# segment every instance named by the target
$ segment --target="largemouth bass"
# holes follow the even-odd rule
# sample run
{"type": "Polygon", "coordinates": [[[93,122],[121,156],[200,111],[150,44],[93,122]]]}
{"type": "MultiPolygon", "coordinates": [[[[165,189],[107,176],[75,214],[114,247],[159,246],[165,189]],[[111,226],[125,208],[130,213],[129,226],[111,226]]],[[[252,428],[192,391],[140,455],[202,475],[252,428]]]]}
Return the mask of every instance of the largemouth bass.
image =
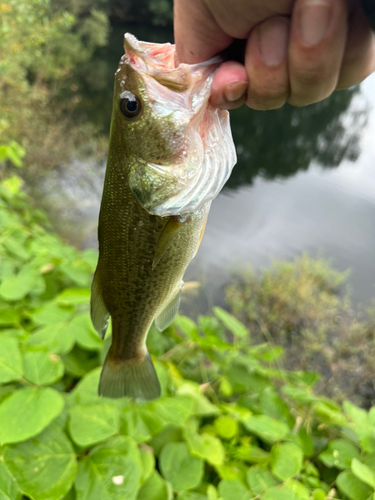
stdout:
{"type": "Polygon", "coordinates": [[[91,317],[96,330],[104,338],[110,315],[112,319],[112,343],[103,367],[99,387],[99,395],[115,398],[125,396],[148,400],[160,396],[160,385],[146,346],[146,338],[153,320],[159,330],[165,329],[172,321],[179,307],[182,279],[187,266],[196,253],[203,234],[212,199],[218,194],[230,174],[236,160],[227,111],[214,109],[209,103],[210,89],[213,75],[220,62],[217,58],[201,64],[175,66],[173,45],[140,42],[131,35],[125,34],[125,51],[116,73],[108,159],[99,218],[99,259],[92,286],[91,317]]]}

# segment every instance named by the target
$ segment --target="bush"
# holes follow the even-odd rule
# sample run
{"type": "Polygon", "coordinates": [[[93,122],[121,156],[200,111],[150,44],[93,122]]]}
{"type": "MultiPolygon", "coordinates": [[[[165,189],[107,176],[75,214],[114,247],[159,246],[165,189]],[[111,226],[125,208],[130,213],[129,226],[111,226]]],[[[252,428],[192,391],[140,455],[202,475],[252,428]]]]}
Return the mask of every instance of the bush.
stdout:
{"type": "Polygon", "coordinates": [[[112,400],[96,396],[101,365],[111,340],[102,341],[93,330],[88,316],[89,286],[98,255],[93,251],[78,252],[50,233],[45,215],[32,209],[17,176],[2,182],[0,189],[0,470],[0,497],[5,499],[70,500],[124,499],[129,500],[244,500],[249,499],[280,500],[369,499],[375,490],[375,423],[373,409],[368,412],[348,402],[341,407],[327,398],[315,395],[312,389],[319,376],[309,371],[292,372],[278,368],[282,348],[266,344],[251,345],[247,328],[223,309],[214,308],[214,316],[199,317],[197,324],[187,317],[179,316],[174,325],[162,334],[152,327],[148,341],[162,386],[162,398],[152,402],[137,403],[126,398],[112,400]]]}
{"type": "Polygon", "coordinates": [[[283,362],[286,369],[319,371],[323,376],[318,388],[320,392],[342,402],[346,397],[365,408],[370,408],[375,400],[375,387],[373,381],[373,368],[375,360],[375,309],[369,309],[367,319],[363,321],[364,313],[355,313],[344,285],[349,272],[339,272],[331,268],[328,262],[321,259],[314,260],[306,254],[292,262],[282,263],[276,262],[268,269],[257,275],[250,269],[235,277],[226,290],[226,297],[232,313],[245,323],[252,333],[252,341],[259,344],[265,340],[284,347],[286,352],[283,362]]]}
{"type": "Polygon", "coordinates": [[[93,5],[87,6],[81,2],[75,2],[74,6],[55,3],[49,0],[7,0],[0,4],[0,131],[1,141],[5,143],[18,142],[27,150],[28,171],[24,173],[30,176],[68,160],[71,153],[80,145],[94,142],[97,130],[92,125],[77,122],[77,117],[71,117],[81,98],[77,92],[77,88],[70,85],[70,79],[77,66],[90,59],[96,48],[106,44],[109,24],[105,13],[93,5]],[[64,99],[61,99],[62,90],[65,90],[64,99]]]}

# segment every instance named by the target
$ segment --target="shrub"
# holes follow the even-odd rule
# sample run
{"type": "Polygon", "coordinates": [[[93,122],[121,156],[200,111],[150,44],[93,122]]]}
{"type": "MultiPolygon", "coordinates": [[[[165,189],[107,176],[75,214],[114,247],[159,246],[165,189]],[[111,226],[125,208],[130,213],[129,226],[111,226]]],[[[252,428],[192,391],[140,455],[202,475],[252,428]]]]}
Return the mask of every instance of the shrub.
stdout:
{"type": "Polygon", "coordinates": [[[77,66],[90,59],[95,49],[106,44],[109,24],[105,13],[93,5],[89,9],[83,2],[75,2],[75,6],[70,5],[62,6],[49,0],[6,0],[0,4],[0,130],[1,142],[8,143],[18,141],[28,152],[28,169],[24,174],[30,176],[68,160],[74,149],[83,144],[92,143],[97,131],[94,127],[86,123],[77,123],[77,118],[72,119],[72,114],[81,98],[74,86],[69,88],[71,76],[77,66]],[[61,89],[65,89],[64,99],[61,99],[61,89]]]}
{"type": "Polygon", "coordinates": [[[286,369],[319,371],[323,376],[318,388],[320,392],[342,402],[346,397],[363,407],[370,408],[375,398],[375,388],[373,382],[373,368],[375,360],[375,309],[369,309],[367,319],[363,321],[364,313],[355,313],[344,285],[349,272],[338,272],[322,259],[314,260],[306,254],[290,262],[282,263],[276,262],[268,269],[256,275],[250,268],[240,276],[235,276],[226,290],[226,297],[232,313],[245,323],[252,333],[252,342],[259,343],[269,341],[284,347],[287,352],[282,361],[286,369]]]}
{"type": "Polygon", "coordinates": [[[373,409],[368,412],[348,402],[342,407],[327,398],[317,396],[312,389],[319,376],[309,371],[290,372],[278,366],[283,349],[265,343],[255,345],[250,342],[248,329],[237,319],[222,309],[214,308],[213,315],[198,318],[198,323],[180,315],[173,326],[162,334],[152,327],[148,341],[162,386],[162,398],[142,404],[128,399],[110,400],[96,395],[101,365],[111,339],[102,341],[93,330],[88,316],[89,286],[98,255],[91,250],[81,253],[63,243],[49,231],[46,216],[30,207],[29,200],[20,190],[21,181],[14,177],[3,182],[0,187],[0,496],[5,499],[64,500],[124,499],[129,500],[244,500],[249,499],[280,500],[369,499],[375,492],[375,425],[373,409]]]}

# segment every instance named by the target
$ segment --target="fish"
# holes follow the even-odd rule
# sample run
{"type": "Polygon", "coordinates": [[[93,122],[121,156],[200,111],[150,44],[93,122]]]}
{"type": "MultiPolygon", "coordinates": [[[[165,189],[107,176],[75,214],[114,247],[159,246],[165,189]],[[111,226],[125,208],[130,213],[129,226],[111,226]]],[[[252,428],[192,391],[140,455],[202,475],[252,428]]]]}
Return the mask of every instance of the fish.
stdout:
{"type": "Polygon", "coordinates": [[[219,57],[196,65],[175,64],[175,45],[141,42],[128,32],[124,38],[124,52],[115,75],[114,94],[108,155],[98,226],[99,258],[91,289],[91,317],[94,328],[104,339],[110,316],[112,323],[112,342],[102,369],[99,385],[99,395],[114,398],[126,396],[138,400],[150,400],[159,397],[161,390],[156,371],[146,346],[146,338],[152,322],[161,332],[170,325],[178,311],[185,270],[197,252],[204,232],[211,203],[226,182],[236,161],[236,154],[230,128],[228,111],[213,108],[209,102],[212,78],[221,61],[219,57]]]}

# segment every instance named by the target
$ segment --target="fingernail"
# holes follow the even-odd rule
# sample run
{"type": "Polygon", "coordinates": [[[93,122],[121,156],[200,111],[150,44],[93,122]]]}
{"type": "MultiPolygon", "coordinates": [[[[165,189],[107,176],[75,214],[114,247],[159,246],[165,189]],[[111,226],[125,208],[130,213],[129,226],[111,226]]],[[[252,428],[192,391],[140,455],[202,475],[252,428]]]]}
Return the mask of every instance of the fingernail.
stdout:
{"type": "Polygon", "coordinates": [[[224,90],[224,95],[227,101],[232,102],[236,101],[242,97],[243,97],[247,88],[248,84],[248,82],[239,82],[226,86],[224,90]]]}
{"type": "Polygon", "coordinates": [[[262,58],[267,66],[277,66],[284,60],[287,54],[289,37],[289,24],[287,20],[279,19],[270,20],[270,21],[263,23],[259,29],[260,51],[262,58]]]}
{"type": "Polygon", "coordinates": [[[306,45],[311,46],[318,44],[325,36],[328,28],[332,10],[331,5],[331,1],[323,0],[307,0],[301,7],[300,23],[301,27],[302,39],[306,45]]]}

